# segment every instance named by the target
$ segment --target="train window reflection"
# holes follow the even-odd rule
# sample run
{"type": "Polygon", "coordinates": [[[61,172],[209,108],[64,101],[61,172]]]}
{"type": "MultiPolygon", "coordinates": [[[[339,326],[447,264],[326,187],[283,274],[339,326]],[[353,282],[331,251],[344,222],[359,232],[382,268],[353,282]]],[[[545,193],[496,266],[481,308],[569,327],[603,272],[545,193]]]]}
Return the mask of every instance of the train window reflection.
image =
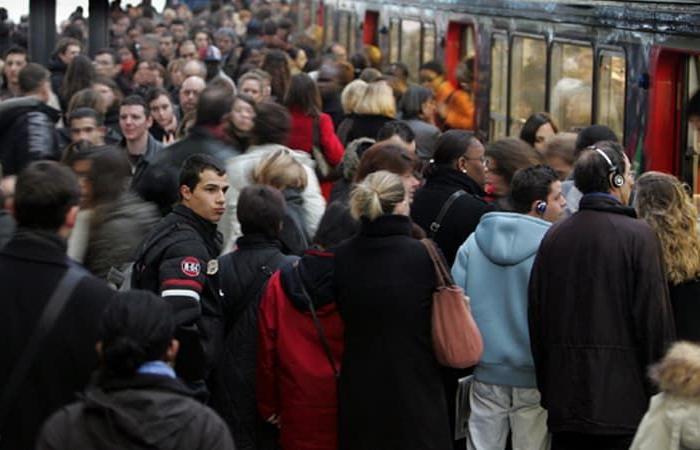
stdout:
{"type": "Polygon", "coordinates": [[[391,63],[395,62],[400,61],[399,56],[400,29],[398,20],[392,20],[390,24],[390,32],[389,53],[389,57],[391,63]]]}
{"type": "Polygon", "coordinates": [[[434,25],[430,24],[423,24],[423,35],[422,62],[423,63],[433,60],[435,56],[435,48],[436,34],[434,25]]]}
{"type": "Polygon", "coordinates": [[[510,129],[510,135],[517,136],[528,117],[535,112],[543,111],[545,107],[545,88],[547,48],[544,40],[540,39],[521,37],[515,37],[513,40],[511,56],[510,115],[511,122],[510,129]]]}
{"type": "Polygon", "coordinates": [[[552,46],[551,61],[551,89],[550,93],[551,103],[551,114],[561,131],[577,131],[591,124],[593,63],[593,52],[592,47],[555,42],[552,46]]]}
{"type": "Polygon", "coordinates": [[[607,126],[612,129],[622,142],[624,135],[624,121],[626,66],[624,55],[617,53],[603,51],[600,55],[598,63],[599,81],[597,95],[597,110],[596,119],[597,123],[607,126]]]}
{"type": "Polygon", "coordinates": [[[421,42],[421,23],[413,20],[401,20],[400,53],[401,61],[408,67],[410,76],[415,79],[415,77],[418,73],[421,62],[420,48],[421,42]]]}
{"type": "Polygon", "coordinates": [[[507,110],[507,87],[508,45],[506,35],[497,34],[493,36],[491,51],[491,77],[490,100],[490,115],[489,136],[492,141],[506,136],[507,110]]]}
{"type": "Polygon", "coordinates": [[[351,50],[348,44],[348,39],[349,33],[350,23],[349,23],[351,15],[347,12],[338,12],[338,42],[346,48],[349,56],[351,54],[351,50]]]}

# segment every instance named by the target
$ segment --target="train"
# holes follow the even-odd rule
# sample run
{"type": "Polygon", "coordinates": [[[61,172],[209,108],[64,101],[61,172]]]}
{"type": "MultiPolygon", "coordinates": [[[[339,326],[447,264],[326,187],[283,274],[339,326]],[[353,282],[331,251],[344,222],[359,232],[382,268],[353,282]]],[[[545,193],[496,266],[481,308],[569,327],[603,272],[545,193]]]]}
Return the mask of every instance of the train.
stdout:
{"type": "Polygon", "coordinates": [[[467,60],[473,72],[472,94],[475,102],[477,128],[491,140],[518,135],[520,127],[532,112],[549,111],[561,131],[575,131],[593,123],[606,125],[615,131],[638,172],[655,170],[673,174],[687,182],[695,194],[699,194],[700,133],[688,124],[685,108],[688,99],[700,86],[700,5],[697,1],[639,0],[634,1],[570,0],[312,0],[309,4],[312,20],[323,29],[324,44],[338,42],[346,46],[349,54],[363,51],[364,46],[376,46],[381,52],[383,64],[400,61],[409,68],[411,81],[416,82],[420,65],[431,60],[442,62],[451,81],[458,63],[467,60]]]}

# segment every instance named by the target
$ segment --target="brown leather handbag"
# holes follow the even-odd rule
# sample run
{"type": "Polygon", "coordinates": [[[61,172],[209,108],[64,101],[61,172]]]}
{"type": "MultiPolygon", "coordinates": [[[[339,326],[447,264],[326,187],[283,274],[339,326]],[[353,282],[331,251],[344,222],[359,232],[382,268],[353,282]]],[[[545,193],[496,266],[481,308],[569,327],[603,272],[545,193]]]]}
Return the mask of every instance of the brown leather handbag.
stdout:
{"type": "Polygon", "coordinates": [[[477,364],[483,352],[483,342],[479,329],[470,312],[468,299],[460,286],[455,285],[450,273],[443,258],[432,241],[428,239],[422,240],[433,262],[437,278],[437,285],[436,290],[433,294],[432,315],[432,335],[434,351],[439,364],[455,368],[466,368],[477,364]]]}

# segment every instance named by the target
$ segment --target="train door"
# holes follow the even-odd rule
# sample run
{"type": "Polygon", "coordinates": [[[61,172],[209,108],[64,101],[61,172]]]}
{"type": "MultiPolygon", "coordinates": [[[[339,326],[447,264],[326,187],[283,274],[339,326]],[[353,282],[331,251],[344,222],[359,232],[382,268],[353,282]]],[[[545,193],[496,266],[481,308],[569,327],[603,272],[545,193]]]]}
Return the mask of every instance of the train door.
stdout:
{"type": "Polygon", "coordinates": [[[446,72],[449,80],[456,86],[459,84],[456,78],[456,69],[459,63],[466,60],[471,70],[471,76],[472,92],[475,92],[476,87],[473,82],[477,79],[476,74],[476,52],[474,28],[472,24],[468,24],[455,22],[450,22],[448,26],[444,52],[445,61],[444,63],[446,72]]]}
{"type": "Polygon", "coordinates": [[[366,11],[365,16],[363,27],[363,44],[366,45],[379,46],[378,39],[378,33],[379,13],[376,11],[366,11]]]}
{"type": "MultiPolygon", "coordinates": [[[[692,191],[696,199],[700,198],[700,131],[695,127],[688,124],[686,116],[683,122],[686,126],[686,131],[683,136],[685,138],[682,146],[683,152],[681,156],[681,178],[693,187],[692,191]]],[[[684,97],[686,101],[700,89],[700,55],[694,55],[689,57],[687,61],[686,80],[686,88],[684,92],[684,97]]]]}

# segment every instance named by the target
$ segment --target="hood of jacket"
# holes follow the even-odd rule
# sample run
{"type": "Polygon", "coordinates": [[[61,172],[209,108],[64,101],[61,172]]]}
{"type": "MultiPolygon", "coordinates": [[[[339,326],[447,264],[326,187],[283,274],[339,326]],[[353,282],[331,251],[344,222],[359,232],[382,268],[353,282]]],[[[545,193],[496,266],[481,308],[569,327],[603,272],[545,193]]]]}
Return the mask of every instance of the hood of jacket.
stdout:
{"type": "Polygon", "coordinates": [[[191,407],[191,403],[183,400],[184,396],[191,397],[191,392],[178,380],[156,375],[137,375],[131,379],[106,383],[89,387],[83,395],[86,414],[98,416],[101,420],[87,421],[89,434],[93,441],[105,444],[111,443],[124,445],[124,440],[142,447],[155,448],[176,448],[180,436],[180,431],[186,424],[195,419],[200,411],[191,407]]]}
{"type": "Polygon", "coordinates": [[[315,308],[320,308],[334,301],[333,288],[333,254],[329,252],[316,250],[307,250],[297,264],[289,264],[281,269],[280,279],[282,287],[291,302],[296,309],[303,312],[309,311],[308,300],[301,285],[312,298],[315,308]]]}
{"type": "Polygon", "coordinates": [[[690,399],[700,400],[700,360],[700,346],[687,342],[677,342],[671,348],[661,362],[651,370],[652,378],[656,380],[661,390],[669,394],[690,399]]]}
{"type": "Polygon", "coordinates": [[[502,212],[492,212],[484,215],[475,231],[475,239],[477,244],[486,257],[494,263],[502,266],[515,265],[534,255],[538,250],[541,240],[551,224],[544,220],[522,214],[502,212]]]}

